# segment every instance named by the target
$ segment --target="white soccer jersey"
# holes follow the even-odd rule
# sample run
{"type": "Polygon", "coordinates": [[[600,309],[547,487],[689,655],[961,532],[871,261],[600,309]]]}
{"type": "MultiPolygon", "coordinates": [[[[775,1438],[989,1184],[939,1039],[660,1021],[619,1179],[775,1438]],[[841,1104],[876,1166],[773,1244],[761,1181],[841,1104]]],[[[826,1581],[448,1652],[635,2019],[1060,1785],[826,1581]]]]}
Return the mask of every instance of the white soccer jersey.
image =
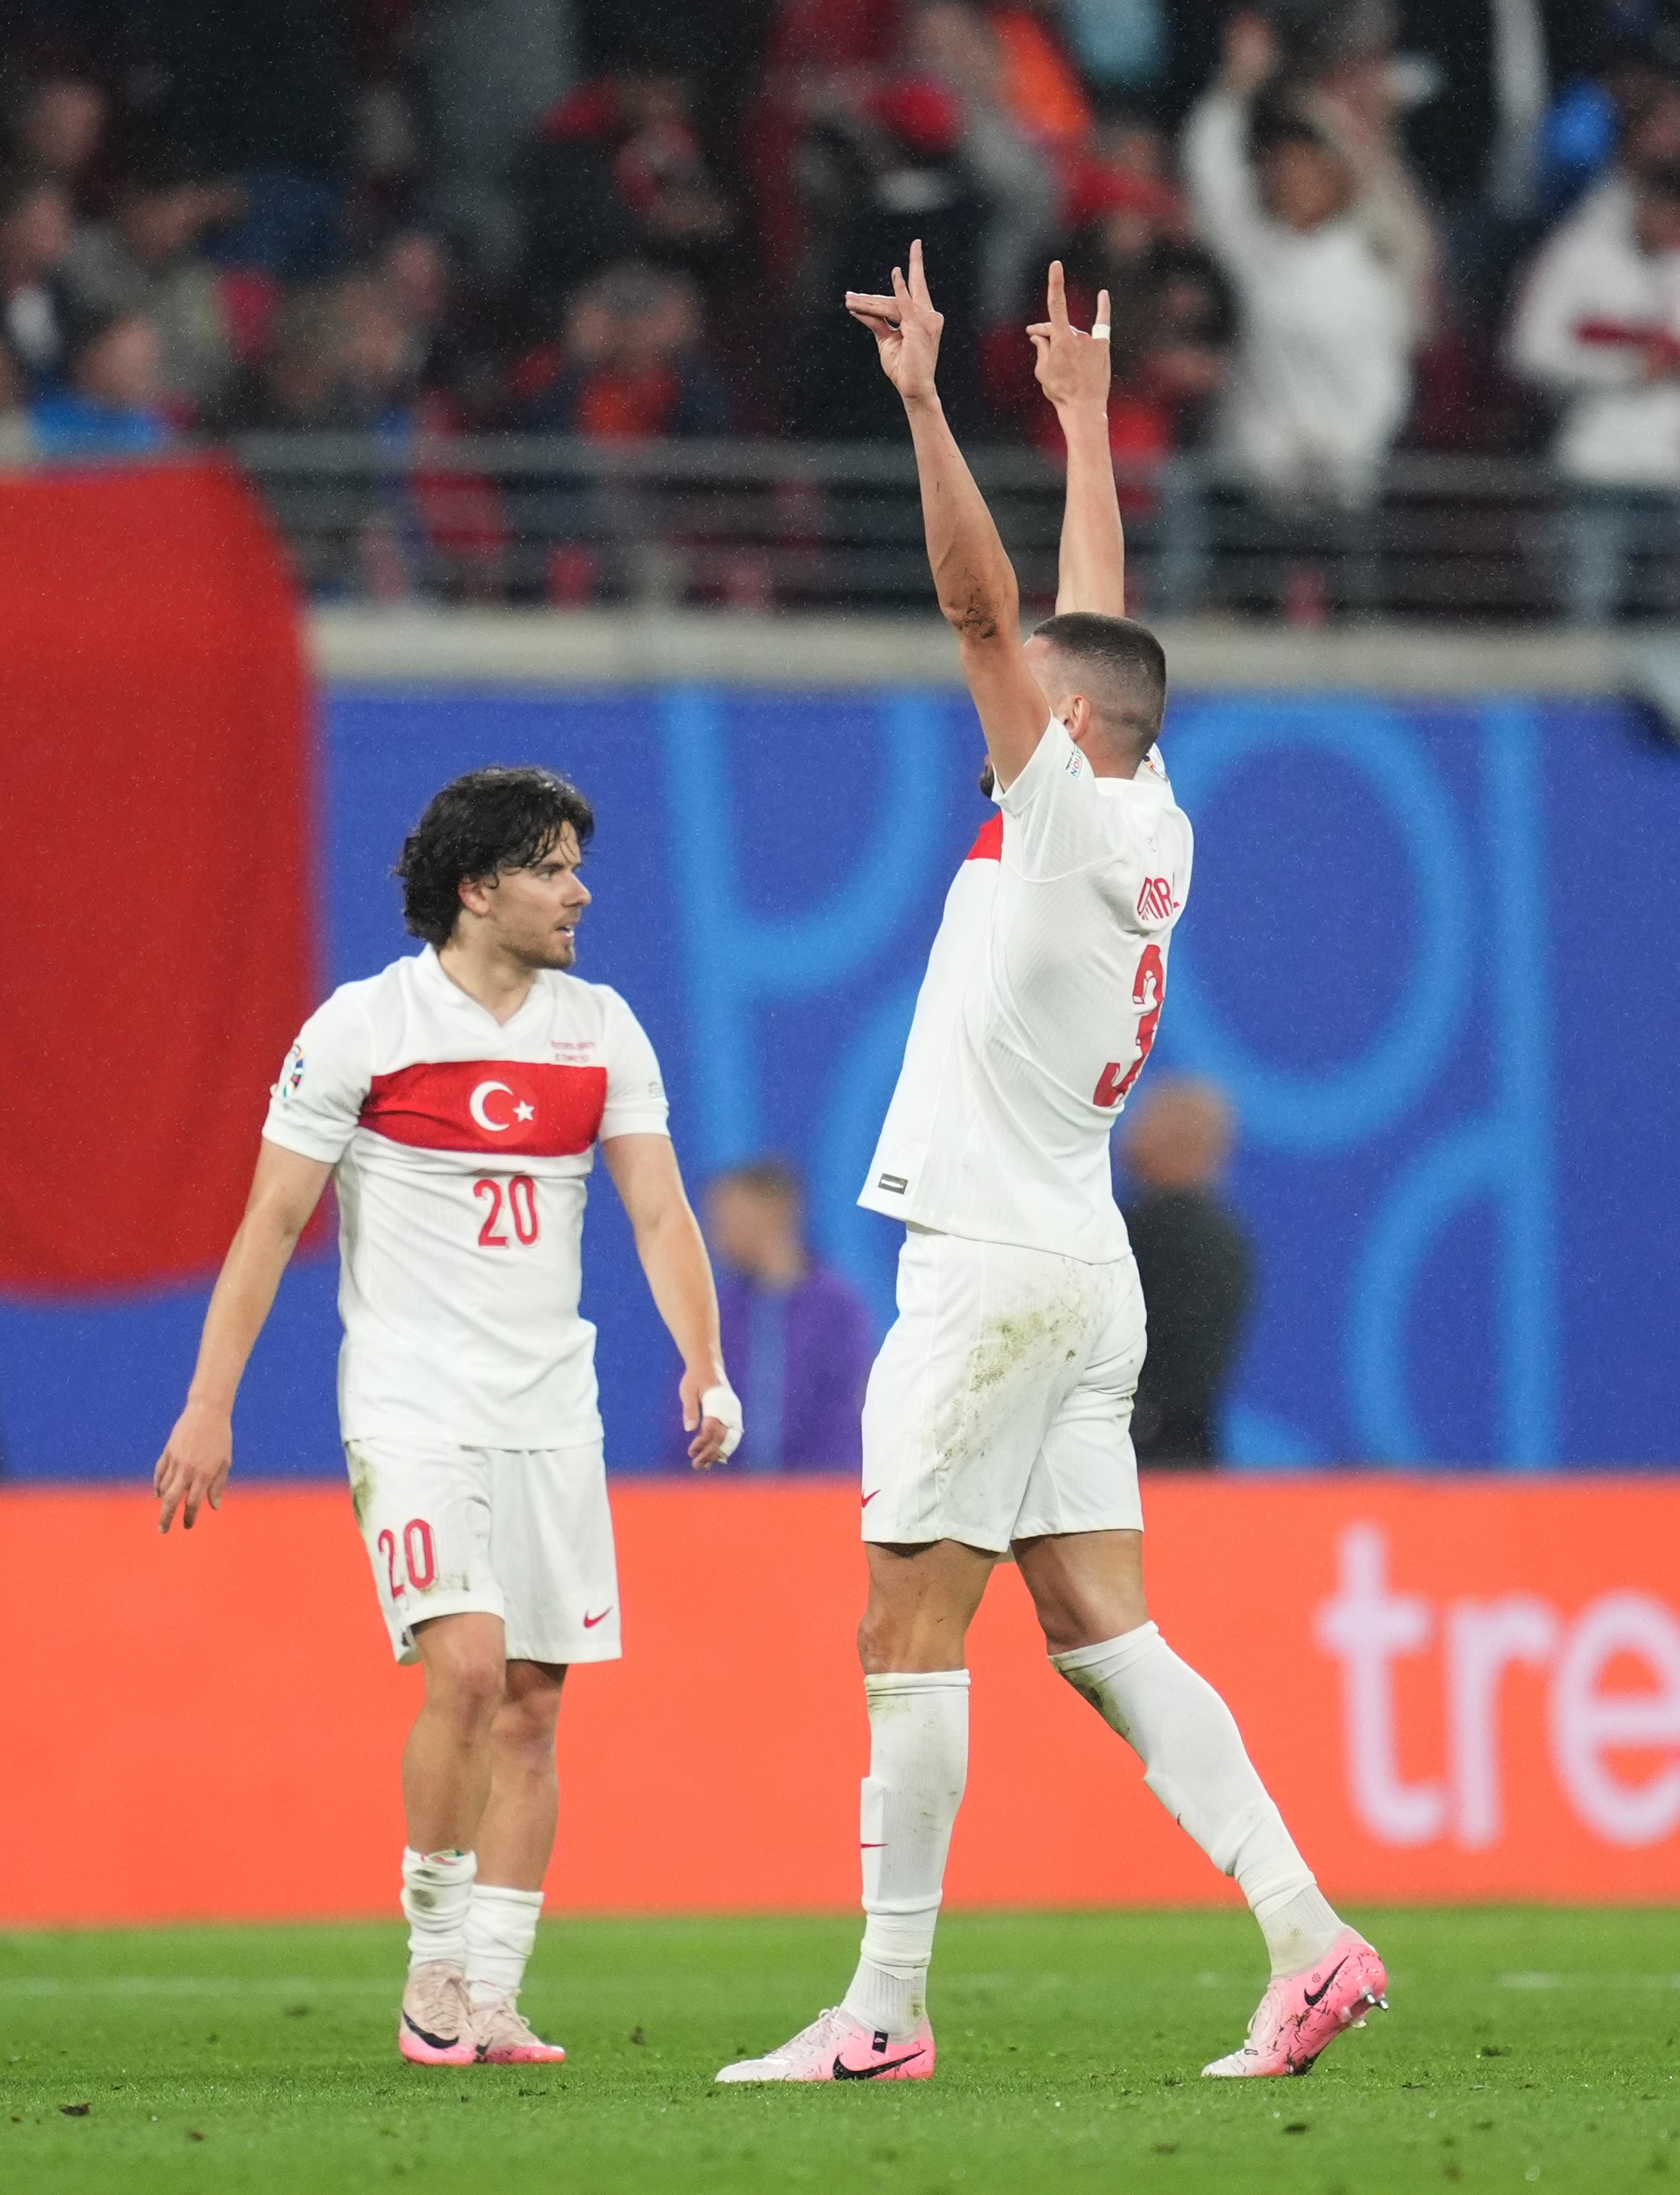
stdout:
{"type": "Polygon", "coordinates": [[[1133,779],[1099,777],[1060,723],[1052,719],[1024,771],[1005,792],[952,886],[918,1000],[906,1057],[860,1202],[865,1207],[945,1232],[1096,1262],[1125,1254],[1128,1238],[1112,1191],[1108,1148],[1113,1123],[1152,1047],[1165,994],[1169,938],[1189,889],[1193,837],[1154,752],[1133,779]]]}
{"type": "Polygon", "coordinates": [[[667,1104],[657,1060],[647,1036],[617,992],[556,971],[539,973],[522,1008],[503,1024],[452,982],[430,947],[370,978],[341,986],[306,1023],[275,1087],[263,1132],[268,1140],[334,1166],[341,1226],[340,1422],[346,1440],[406,1437],[487,1449],[555,1449],[600,1439],[592,1326],[579,1316],[581,1228],[595,1143],[620,1134],[667,1132],[667,1104]]]}

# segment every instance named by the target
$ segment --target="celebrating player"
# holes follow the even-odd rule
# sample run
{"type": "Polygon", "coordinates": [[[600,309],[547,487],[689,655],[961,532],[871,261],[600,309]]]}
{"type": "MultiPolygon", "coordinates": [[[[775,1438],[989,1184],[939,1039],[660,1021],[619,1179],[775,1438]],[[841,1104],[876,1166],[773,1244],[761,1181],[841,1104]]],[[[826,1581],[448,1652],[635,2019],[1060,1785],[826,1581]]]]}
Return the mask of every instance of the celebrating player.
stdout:
{"type": "Polygon", "coordinates": [[[1108,299],[1090,335],[1070,326],[1058,268],[1051,270],[1048,320],[1032,329],[1038,378],[1064,427],[1069,464],[1056,614],[1021,643],[1015,577],[992,519],[943,418],[934,379],[941,329],[916,245],[890,296],[848,294],[904,405],[917,455],[929,562],[985,735],[997,807],[950,891],[862,1204],[906,1220],[895,1322],[874,1365],[865,1407],[863,1497],[871,1593],[859,1638],[872,1739],[861,1811],[866,1927],[860,1962],[843,2002],[767,2057],[726,2067],[723,2082],[927,2078],[935,2064],[924,1996],[947,1847],[966,1776],[969,1683],[964,1640],[995,1562],[1013,1549],[1057,1669],[1142,1756],[1150,1789],[1211,1859],[1240,1884],[1266,1938],[1273,1977],[1242,2048],[1204,2069],[1215,2076],[1303,2072],[1338,2031],[1381,2000],[1386,1977],[1375,1951],[1338,1919],[1315,1885],[1216,1692],[1172,1652],[1148,1616],[1142,1582],[1141,1503],[1127,1420],[1145,1344],[1143,1303],[1108,1171],[1110,1128],[1148,1056],[1165,1000],[1169,940],[1189,887],[1192,840],[1154,748],[1166,694],[1164,655],[1154,636],[1125,616],[1123,544],[1107,430],[1108,299]]]}
{"type": "Polygon", "coordinates": [[[425,948],[335,993],[306,1024],[274,1087],[249,1204],[212,1295],[190,1394],[155,1472],[163,1530],[218,1505],[231,1465],[231,1413],[236,1390],[291,1252],[331,1174],[342,1221],[340,1416],[354,1507],[395,1654],[423,1668],[425,1697],[402,1760],[408,1846],[401,1862],[411,1962],[398,2031],[403,2056],[429,2065],[559,2060],[517,2010],[557,1822],[555,1727],[567,1667],[620,1655],[618,1597],[593,1362],[594,1328],[579,1316],[581,1223],[597,1144],[625,1206],[654,1299],[684,1361],[680,1394],[697,1468],[727,1457],[740,1437],[740,1411],[722,1364],[713,1278],[668,1137],[666,1097],[650,1042],[617,992],[572,976],[577,924],[591,897],[578,873],[594,817],[581,793],[545,769],[477,770],[439,792],[405,845],[400,867],[407,926],[425,948]]]}

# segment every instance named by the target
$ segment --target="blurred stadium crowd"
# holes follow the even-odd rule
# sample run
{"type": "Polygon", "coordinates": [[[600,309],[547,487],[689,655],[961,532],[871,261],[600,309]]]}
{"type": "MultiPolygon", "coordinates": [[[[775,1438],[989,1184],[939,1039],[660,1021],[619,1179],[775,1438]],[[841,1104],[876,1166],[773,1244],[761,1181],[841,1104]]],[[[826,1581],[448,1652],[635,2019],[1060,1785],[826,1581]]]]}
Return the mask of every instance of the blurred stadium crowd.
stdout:
{"type": "Polygon", "coordinates": [[[839,322],[841,290],[880,279],[919,233],[946,318],[946,405],[966,436],[1044,447],[1056,435],[1021,337],[1052,253],[1065,257],[1078,306],[1113,293],[1115,454],[1168,516],[1156,593],[1164,608],[1194,608],[1203,584],[1195,481],[1209,463],[1257,506],[1340,540],[1357,595],[1363,526],[1393,451],[1552,455],[1568,507],[1563,606],[1583,619],[1614,612],[1628,554],[1671,529],[1680,487],[1680,14],[1658,0],[280,0],[257,9],[210,0],[20,0],[0,54],[0,452],[14,460],[149,450],[181,435],[304,429],[372,432],[388,442],[513,429],[606,442],[753,435],[860,442],[901,431],[869,347],[839,322]]]}

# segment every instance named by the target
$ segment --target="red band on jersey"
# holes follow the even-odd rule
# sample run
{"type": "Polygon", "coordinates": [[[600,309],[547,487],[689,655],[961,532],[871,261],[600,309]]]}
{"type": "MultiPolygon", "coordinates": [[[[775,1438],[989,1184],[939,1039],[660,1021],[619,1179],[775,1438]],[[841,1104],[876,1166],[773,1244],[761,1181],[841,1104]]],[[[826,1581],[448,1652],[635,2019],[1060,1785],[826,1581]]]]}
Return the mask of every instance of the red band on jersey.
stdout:
{"type": "Polygon", "coordinates": [[[411,1147],[480,1153],[516,1149],[529,1156],[573,1155],[587,1151],[596,1139],[606,1103],[607,1076],[604,1067],[482,1061],[418,1063],[374,1078],[360,1116],[360,1126],[411,1147]]]}
{"type": "Polygon", "coordinates": [[[1000,810],[994,813],[981,827],[973,845],[965,857],[966,861],[983,860],[1001,861],[1003,841],[1004,816],[1000,810]]]}

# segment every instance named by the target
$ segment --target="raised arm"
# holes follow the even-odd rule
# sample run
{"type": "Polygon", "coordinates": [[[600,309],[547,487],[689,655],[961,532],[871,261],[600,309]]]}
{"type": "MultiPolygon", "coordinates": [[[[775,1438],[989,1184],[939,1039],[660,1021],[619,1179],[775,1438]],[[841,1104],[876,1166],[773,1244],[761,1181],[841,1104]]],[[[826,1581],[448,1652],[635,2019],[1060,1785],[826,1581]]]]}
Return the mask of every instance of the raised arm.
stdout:
{"type": "Polygon", "coordinates": [[[1006,787],[1026,768],[1048,723],[1050,709],[1027,664],[1020,632],[1018,593],[1015,575],[992,519],[946,421],[937,395],[935,375],[942,321],[928,293],[919,241],[911,246],[909,279],[895,268],[892,296],[847,292],[847,310],[875,336],[883,368],[904,401],[918,464],[928,552],[942,614],[956,632],[965,678],[975,700],[998,782],[1006,787]]]}
{"type": "Polygon", "coordinates": [[[249,1357],[272,1306],[282,1274],[325,1185],[332,1167],[265,1139],[261,1147],[247,1207],[211,1295],[186,1407],[173,1429],[154,1472],[154,1489],[161,1504],[158,1530],[167,1533],[178,1508],[190,1530],[204,1501],[217,1509],[232,1464],[232,1409],[249,1357]]]}
{"type": "Polygon", "coordinates": [[[1027,330],[1037,353],[1035,376],[1057,413],[1067,446],[1066,498],[1061,540],[1056,613],[1085,612],[1124,616],[1125,607],[1124,539],[1109,441],[1107,404],[1110,377],[1109,295],[1105,289],[1098,297],[1096,323],[1090,334],[1073,327],[1067,316],[1062,264],[1053,261],[1048,274],[1047,320],[1027,330]]]}

